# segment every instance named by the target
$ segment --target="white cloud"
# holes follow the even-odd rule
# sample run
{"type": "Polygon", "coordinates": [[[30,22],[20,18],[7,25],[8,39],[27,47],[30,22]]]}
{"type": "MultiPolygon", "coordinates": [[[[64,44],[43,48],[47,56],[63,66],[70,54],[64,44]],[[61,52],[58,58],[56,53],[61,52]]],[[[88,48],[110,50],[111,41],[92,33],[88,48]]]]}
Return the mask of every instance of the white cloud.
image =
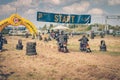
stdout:
{"type": "Polygon", "coordinates": [[[23,0],[25,1],[21,0],[16,0],[18,1],[11,2],[5,5],[0,5],[0,15],[6,15],[4,16],[8,15],[7,16],[11,14],[11,13],[15,13],[16,11],[16,7],[18,11],[16,12],[19,14],[26,17],[28,14],[32,14],[31,15],[36,13],[37,8],[38,10],[38,5],[35,5],[40,3],[34,3],[38,1],[33,0],[35,1],[33,2],[32,0],[23,0]]]}
{"type": "Polygon", "coordinates": [[[37,9],[29,9],[25,11],[22,15],[22,17],[23,17],[29,20],[36,21],[37,9]]]}
{"type": "Polygon", "coordinates": [[[73,13],[82,13],[86,11],[87,11],[87,10],[90,5],[90,3],[88,2],[81,2],[81,4],[77,3],[71,4],[73,5],[63,7],[63,11],[70,13],[72,12],[73,13]]]}
{"type": "Polygon", "coordinates": [[[13,2],[9,4],[13,5],[17,7],[26,6],[30,6],[32,4],[32,0],[23,0],[25,1],[21,0],[17,0],[16,2],[13,2]]]}
{"type": "Polygon", "coordinates": [[[36,12],[36,10],[34,9],[30,9],[25,12],[25,14],[29,15],[27,14],[31,15],[29,14],[35,14],[36,12]]]}
{"type": "Polygon", "coordinates": [[[89,9],[88,13],[91,14],[101,15],[105,13],[104,12],[102,9],[96,8],[94,8],[90,10],[89,9]]]}
{"type": "Polygon", "coordinates": [[[44,3],[50,3],[55,5],[59,5],[61,2],[61,0],[44,0],[44,3]]]}
{"type": "Polygon", "coordinates": [[[60,0],[52,0],[53,3],[58,5],[59,3],[60,5],[60,0]]]}
{"type": "Polygon", "coordinates": [[[107,2],[107,0],[88,0],[93,4],[98,4],[99,5],[107,2]]]}
{"type": "Polygon", "coordinates": [[[17,11],[16,10],[16,8],[11,6],[12,5],[7,5],[9,4],[5,5],[1,5],[0,8],[0,15],[6,14],[9,13],[17,11]]]}
{"type": "Polygon", "coordinates": [[[120,5],[120,0],[108,0],[108,4],[111,5],[120,5]]]}

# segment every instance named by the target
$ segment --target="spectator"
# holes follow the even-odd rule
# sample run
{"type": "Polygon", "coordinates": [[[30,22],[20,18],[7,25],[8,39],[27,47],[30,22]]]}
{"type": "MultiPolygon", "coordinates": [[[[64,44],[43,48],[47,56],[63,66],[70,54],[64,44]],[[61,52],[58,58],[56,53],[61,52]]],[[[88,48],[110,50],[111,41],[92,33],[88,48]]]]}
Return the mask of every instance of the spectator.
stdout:
{"type": "Polygon", "coordinates": [[[93,31],[91,33],[91,39],[94,39],[95,35],[93,31]]]}
{"type": "Polygon", "coordinates": [[[3,46],[3,37],[1,32],[0,34],[0,52],[2,52],[3,46]]]}
{"type": "Polygon", "coordinates": [[[104,33],[102,31],[100,34],[101,38],[104,38],[104,33]]]}
{"type": "Polygon", "coordinates": [[[86,51],[87,53],[92,52],[88,43],[86,46],[86,51]]]}
{"type": "Polygon", "coordinates": [[[115,38],[116,34],[115,31],[113,31],[113,35],[115,38]]]}

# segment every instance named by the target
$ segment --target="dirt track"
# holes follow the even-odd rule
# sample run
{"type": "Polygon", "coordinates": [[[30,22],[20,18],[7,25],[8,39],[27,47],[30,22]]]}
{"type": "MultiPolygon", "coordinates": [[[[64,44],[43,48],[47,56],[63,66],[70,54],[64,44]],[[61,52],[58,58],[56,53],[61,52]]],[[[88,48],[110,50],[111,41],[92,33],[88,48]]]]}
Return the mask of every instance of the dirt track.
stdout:
{"type": "Polygon", "coordinates": [[[52,42],[44,43],[43,41],[33,40],[37,42],[37,56],[27,56],[26,53],[26,42],[31,41],[31,40],[29,37],[28,39],[20,37],[7,37],[8,43],[9,44],[4,45],[4,51],[0,53],[0,80],[6,80],[4,79],[11,80],[120,80],[120,56],[118,55],[112,55],[115,54],[120,54],[120,38],[118,37],[119,38],[107,37],[103,39],[106,40],[106,44],[110,46],[108,46],[108,51],[106,52],[100,52],[99,49],[99,43],[101,39],[98,37],[97,39],[91,40],[89,42],[93,52],[91,54],[83,53],[79,51],[79,43],[77,40],[80,38],[78,37],[70,38],[69,42],[68,46],[69,44],[70,53],[66,54],[58,52],[57,49],[56,42],[54,41],[50,41],[52,42]],[[18,39],[22,39],[24,46],[23,50],[16,50],[15,47],[18,39]],[[119,46],[114,46],[117,45],[119,46]]]}

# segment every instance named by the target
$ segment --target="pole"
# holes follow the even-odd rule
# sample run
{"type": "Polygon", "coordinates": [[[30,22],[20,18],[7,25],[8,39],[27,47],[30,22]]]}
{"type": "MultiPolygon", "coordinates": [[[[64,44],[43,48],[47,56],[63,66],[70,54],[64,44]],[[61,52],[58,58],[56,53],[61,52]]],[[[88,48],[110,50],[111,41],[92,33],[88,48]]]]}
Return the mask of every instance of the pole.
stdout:
{"type": "Polygon", "coordinates": [[[105,32],[107,33],[108,28],[107,21],[107,17],[109,16],[105,16],[105,32]]]}

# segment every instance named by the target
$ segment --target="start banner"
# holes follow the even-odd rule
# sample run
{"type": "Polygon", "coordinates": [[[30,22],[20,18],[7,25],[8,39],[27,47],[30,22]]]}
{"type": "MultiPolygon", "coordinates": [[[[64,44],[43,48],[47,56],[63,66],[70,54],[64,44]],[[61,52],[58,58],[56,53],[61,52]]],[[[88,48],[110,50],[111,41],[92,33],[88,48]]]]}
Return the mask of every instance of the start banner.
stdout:
{"type": "Polygon", "coordinates": [[[37,12],[37,21],[50,22],[60,23],[64,23],[77,24],[87,24],[91,22],[91,15],[81,15],[69,14],[65,14],[53,13],[41,12],[37,12]]]}

